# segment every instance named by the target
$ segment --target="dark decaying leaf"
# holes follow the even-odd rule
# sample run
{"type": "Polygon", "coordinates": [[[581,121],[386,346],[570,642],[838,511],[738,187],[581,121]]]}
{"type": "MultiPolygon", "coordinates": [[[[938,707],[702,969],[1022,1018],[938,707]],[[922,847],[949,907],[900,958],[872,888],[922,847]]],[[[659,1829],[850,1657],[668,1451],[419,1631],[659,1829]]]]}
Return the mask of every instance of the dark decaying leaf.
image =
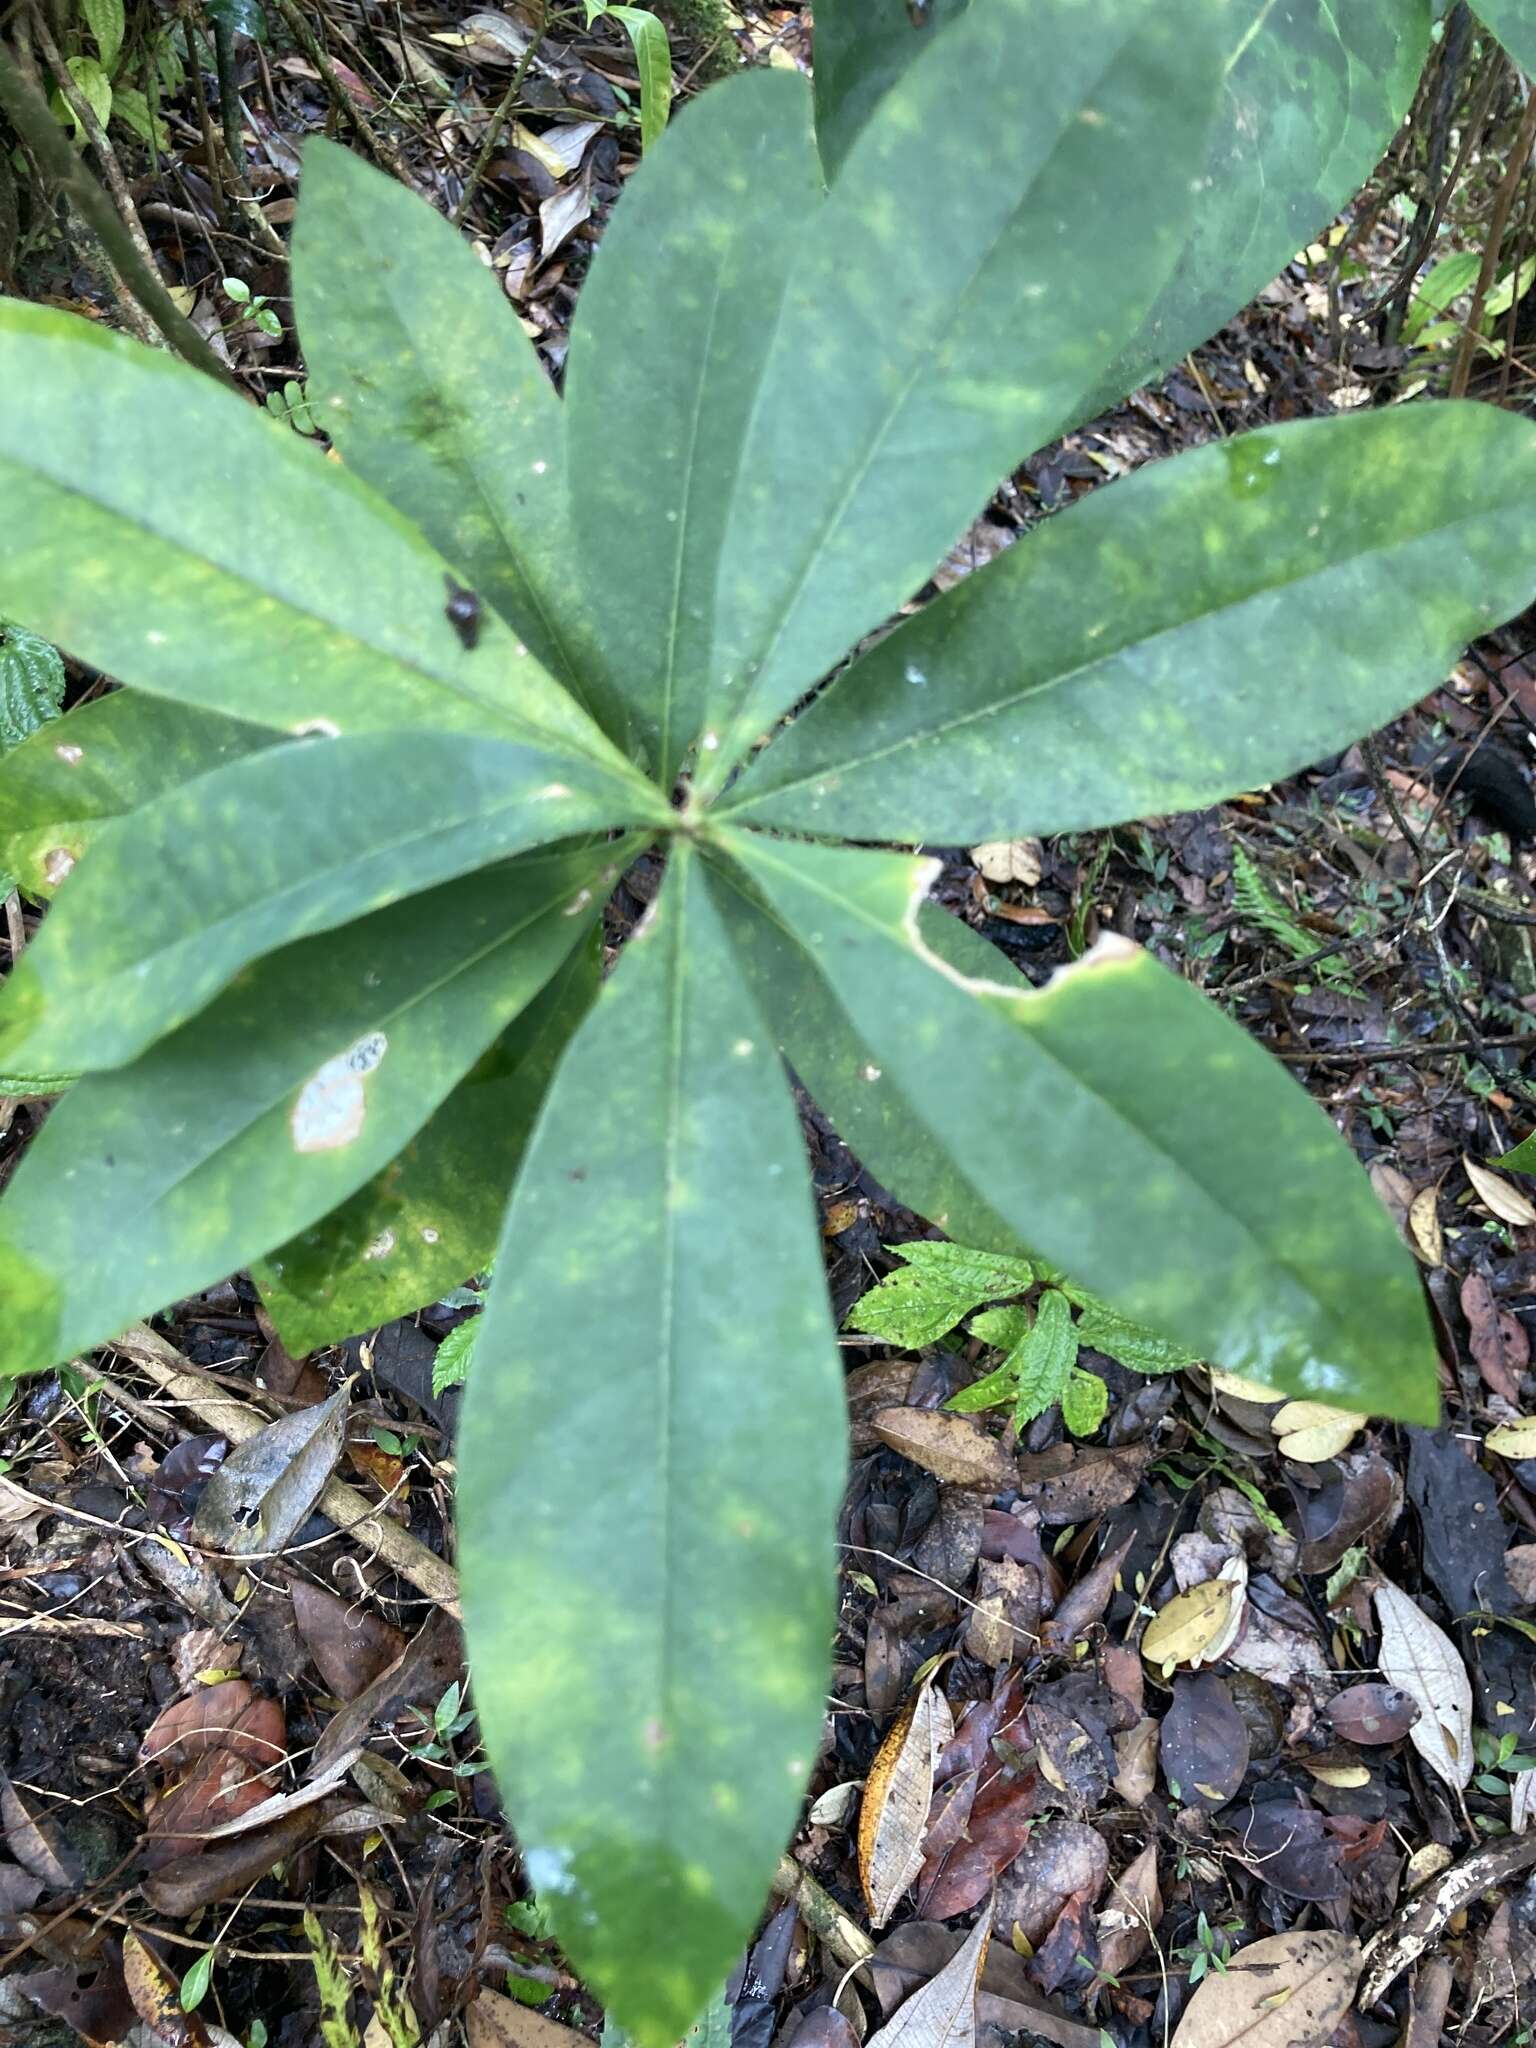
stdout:
{"type": "MultiPolygon", "coordinates": [[[[1029,1980],[1024,1961],[1003,1939],[994,1938],[987,1952],[977,2004],[978,2048],[1012,2048],[1019,2038],[1037,2036],[1062,2048],[1103,2048],[1098,2029],[1069,2018],[1043,1997],[1029,1980]]],[[[966,1934],[928,1919],[905,1922],[882,1940],[868,1968],[882,2011],[889,2014],[916,1988],[931,1978],[960,1949],[966,1934]]]]}
{"type": "Polygon", "coordinates": [[[307,1581],[295,1579],[291,1589],[296,1622],[324,1683],[342,1701],[353,1701],[403,1654],[407,1640],[371,1607],[344,1599],[307,1581]]]}
{"type": "Polygon", "coordinates": [[[950,1847],[930,1874],[925,1872],[921,1910],[927,1917],[946,1919],[977,1906],[1025,1847],[1042,1804],[1039,1775],[1033,1770],[1020,1774],[995,1769],[986,1787],[973,1798],[965,1836],[950,1847]]]}
{"type": "Polygon", "coordinates": [[[1085,1521],[1125,1504],[1134,1496],[1155,1450],[1151,1442],[1114,1447],[1063,1444],[1041,1454],[1021,1456],[1018,1461],[1020,1495],[1037,1511],[1042,1522],[1050,1526],[1085,1521]]]}
{"type": "Polygon", "coordinates": [[[1109,1871],[1109,1851],[1098,1831],[1082,1822],[1063,1818],[1049,1820],[1033,1829],[1022,1852],[999,1881],[994,1907],[994,1928],[1004,1941],[1011,1940],[1015,1926],[1034,1948],[1044,1940],[1067,1900],[1082,1892],[1095,1899],[1109,1871]]]}
{"type": "Polygon", "coordinates": [[[1039,1642],[1040,1598],[1040,1574],[1033,1568],[1006,1557],[995,1561],[982,1561],[978,1568],[974,1603],[969,1612],[964,1644],[968,1654],[996,1669],[1033,1650],[1039,1642]]]}
{"type": "Polygon", "coordinates": [[[1249,1732],[1225,1682],[1212,1673],[1176,1676],[1172,1703],[1162,1722],[1160,1742],[1162,1769],[1172,1797],[1212,1812],[1235,1797],[1247,1772],[1250,1754],[1249,1732]]]}
{"type": "Polygon", "coordinates": [[[859,2048],[858,2037],[848,2019],[834,2005],[819,2006],[804,2016],[789,2037],[787,2048],[859,2048]]]}
{"type": "Polygon", "coordinates": [[[1521,1376],[1530,1359],[1530,1340],[1520,1319],[1499,1304],[1487,1277],[1475,1270],[1464,1277],[1460,1291],[1460,1304],[1469,1326],[1469,1348],[1486,1385],[1512,1404],[1519,1405],[1521,1376]]]}
{"type": "Polygon", "coordinates": [[[1108,1794],[1110,1770],[1099,1742],[1081,1724],[1048,1705],[1033,1702],[1024,1718],[1028,1737],[1035,1745],[1037,1769],[1069,1813],[1081,1820],[1091,1815],[1108,1794]]]}
{"type": "Polygon", "coordinates": [[[1394,1742],[1407,1735],[1420,1716],[1420,1709],[1411,1694],[1395,1686],[1372,1681],[1348,1687],[1329,1702],[1328,1717],[1335,1734],[1343,1740],[1365,1746],[1375,1746],[1394,1742]]]}
{"type": "Polygon", "coordinates": [[[1515,1605],[1504,1562],[1508,1531],[1500,1513],[1498,1490],[1492,1477],[1468,1452],[1460,1434],[1449,1429],[1409,1431],[1408,1492],[1420,1519],[1423,1565],[1451,1614],[1459,1616],[1483,1610],[1506,1614],[1515,1605]]]}
{"type": "Polygon", "coordinates": [[[1302,1540],[1299,1569],[1310,1575],[1333,1572],[1346,1553],[1393,1514],[1400,1495],[1399,1481],[1384,1461],[1371,1455],[1327,1482],[1318,1492],[1301,1494],[1299,1509],[1302,1540]]]}
{"type": "Polygon", "coordinates": [[[1315,1808],[1284,1798],[1233,1809],[1223,1823],[1233,1834],[1232,1853],[1266,1884],[1289,1897],[1317,1900],[1337,1899],[1348,1893],[1348,1877],[1341,1865],[1341,1843],[1315,1808]]]}
{"type": "Polygon", "coordinates": [[[1122,1543],[1106,1553],[1083,1578],[1076,1582],[1061,1599],[1044,1632],[1047,1645],[1058,1653],[1069,1654],[1071,1646],[1094,1623],[1101,1619],[1114,1593],[1119,1572],[1132,1546],[1135,1537],[1127,1537],[1122,1543]]]}
{"type": "Polygon", "coordinates": [[[194,1535],[202,1547],[234,1555],[281,1552],[306,1520],[339,1461],[345,1442],[351,1390],[345,1385],[320,1406],[284,1416],[235,1447],[208,1481],[193,1518],[194,1535]]]}
{"type": "Polygon", "coordinates": [[[984,1913],[943,1968],[900,2006],[894,2015],[871,2038],[868,2048],[977,2048],[977,1996],[981,1973],[991,1938],[990,1918],[984,1913]]]}
{"type": "Polygon", "coordinates": [[[19,1978],[18,1988],[45,2011],[66,2022],[90,2048],[120,2048],[134,2026],[137,2017],[124,1982],[120,1951],[115,1942],[106,1942],[97,1954],[76,1966],[65,1965],[19,1978]]]}
{"type": "Polygon", "coordinates": [[[83,1875],[79,1857],[70,1849],[46,1809],[35,1810],[4,1775],[0,1773],[0,1819],[3,1823],[7,1849],[16,1862],[51,1892],[68,1892],[79,1888],[83,1875]]]}
{"type": "Polygon", "coordinates": [[[228,1439],[221,1435],[209,1434],[188,1438],[173,1446],[161,1461],[146,1492],[146,1508],[152,1523],[175,1534],[189,1534],[194,1512],[210,1477],[218,1469],[228,1451],[228,1439]]]}
{"type": "Polygon", "coordinates": [[[1095,1981],[1093,1973],[1099,1961],[1096,1927],[1091,1905],[1099,1887],[1095,1886],[1071,1895],[1063,1904],[1058,1916],[1030,1963],[1030,1974],[1043,1991],[1050,1993],[1070,1984],[1080,1990],[1095,1981]]]}
{"type": "Polygon", "coordinates": [[[147,1876],[142,1888],[145,1900],[155,1912],[177,1919],[188,1917],[206,1904],[245,1893],[279,1863],[285,1861],[326,1830],[328,1809],[318,1804],[289,1813],[269,1825],[207,1845],[201,1852],[147,1876]]]}

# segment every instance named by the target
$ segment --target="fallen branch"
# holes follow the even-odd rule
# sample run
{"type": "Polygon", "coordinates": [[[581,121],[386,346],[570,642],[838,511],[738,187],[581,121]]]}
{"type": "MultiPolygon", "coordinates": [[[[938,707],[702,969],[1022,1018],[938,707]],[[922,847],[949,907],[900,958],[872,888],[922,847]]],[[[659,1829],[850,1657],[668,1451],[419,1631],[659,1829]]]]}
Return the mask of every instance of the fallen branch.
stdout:
{"type": "Polygon", "coordinates": [[[1360,2010],[1368,2010],[1439,1937],[1454,1916],[1483,1893],[1536,1863],[1536,1835],[1536,1831],[1500,1839],[1477,1849],[1428,1882],[1366,1946],[1367,1971],[1358,1999],[1360,2010]]]}

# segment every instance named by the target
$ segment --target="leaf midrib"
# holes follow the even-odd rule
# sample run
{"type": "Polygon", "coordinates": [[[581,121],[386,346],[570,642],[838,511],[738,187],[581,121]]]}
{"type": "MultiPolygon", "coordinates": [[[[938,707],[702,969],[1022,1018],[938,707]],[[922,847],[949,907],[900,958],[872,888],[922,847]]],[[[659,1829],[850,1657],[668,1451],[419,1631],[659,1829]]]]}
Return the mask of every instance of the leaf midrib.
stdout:
{"type": "MultiPolygon", "coordinates": [[[[1226,615],[1236,616],[1254,603],[1277,594],[1300,593],[1323,578],[1399,549],[1440,538],[1517,509],[1512,505],[1484,506],[1402,538],[1332,557],[1327,564],[1284,582],[1258,586],[1236,599],[1195,610],[1171,624],[1131,638],[983,706],[950,715],[869,751],[844,755],[786,781],[773,784],[739,802],[719,805],[713,814],[722,820],[746,817],[755,806],[834,775],[857,774],[909,748],[940,743],[966,727],[1006,715],[1034,698],[1047,696],[1142,647],[1147,647],[1226,615]]],[[[857,680],[858,664],[830,686],[839,690],[857,680]]],[[[900,635],[890,635],[868,659],[877,661],[900,635]]],[[[814,717],[814,704],[803,714],[808,721],[814,717]]],[[[1027,536],[1014,545],[1028,546],[1027,536]]]]}

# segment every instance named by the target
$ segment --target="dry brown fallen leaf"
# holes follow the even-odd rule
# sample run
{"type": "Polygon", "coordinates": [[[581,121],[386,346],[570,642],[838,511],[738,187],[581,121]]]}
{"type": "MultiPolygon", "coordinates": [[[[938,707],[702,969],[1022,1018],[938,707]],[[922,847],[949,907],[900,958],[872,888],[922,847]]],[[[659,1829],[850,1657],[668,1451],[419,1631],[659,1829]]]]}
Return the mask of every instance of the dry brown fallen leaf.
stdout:
{"type": "Polygon", "coordinates": [[[1514,1227],[1536,1223],[1536,1209],[1527,1196],[1511,1183],[1467,1155],[1463,1155],[1463,1166],[1479,1199],[1498,1218],[1514,1227]]]}
{"type": "Polygon", "coordinates": [[[1156,1842],[1149,1843],[1119,1878],[1112,1879],[1106,1903],[1097,1920],[1100,1970],[1109,1978],[1123,1975],[1147,1948],[1162,1917],[1163,1905],[1158,1878],[1156,1842]]]}
{"type": "Polygon", "coordinates": [[[1044,850],[1039,838],[1025,837],[1017,840],[985,842],[970,849],[972,859],[984,878],[996,884],[1018,883],[1028,887],[1036,886],[1042,878],[1044,850]]]}
{"type": "Polygon", "coordinates": [[[1376,1587],[1374,1596],[1381,1637],[1378,1666],[1387,1682],[1410,1694],[1422,1711],[1408,1735],[1428,1766],[1453,1788],[1463,1789],[1470,1781],[1474,1767],[1472,1743],[1473,1699],[1465,1664],[1448,1637],[1423,1612],[1410,1597],[1385,1580],[1376,1587]]]}
{"type": "Polygon", "coordinates": [[[1018,1484],[1017,1466],[1000,1442],[967,1416],[905,1406],[880,1409],[871,1418],[871,1425],[880,1441],[948,1484],[977,1489],[993,1495],[1018,1484]]]}
{"type": "Polygon", "coordinates": [[[470,2048],[577,2048],[587,2037],[504,1995],[482,1988],[464,2013],[465,2033],[470,2048]]]}
{"type": "Polygon", "coordinates": [[[871,2038],[867,2048],[975,2048],[977,1991],[991,1933],[991,1905],[985,1907],[965,1943],[934,1978],[904,2002],[891,2019],[871,2038]]]}
{"type": "Polygon", "coordinates": [[[857,1836],[858,1869],[873,1928],[882,1928],[922,1867],[924,1835],[932,1799],[935,1761],[953,1734],[953,1719],[946,1696],[931,1680],[922,1684],[885,1737],[872,1765],[861,1804],[857,1836]]]}
{"type": "Polygon", "coordinates": [[[1361,1950],[1351,1938],[1326,1930],[1285,1933],[1256,1941],[1232,1958],[1225,1972],[1207,1976],[1197,1989],[1172,2039],[1174,2048],[1305,2048],[1327,2042],[1348,2009],[1362,1966],[1361,1950]]]}

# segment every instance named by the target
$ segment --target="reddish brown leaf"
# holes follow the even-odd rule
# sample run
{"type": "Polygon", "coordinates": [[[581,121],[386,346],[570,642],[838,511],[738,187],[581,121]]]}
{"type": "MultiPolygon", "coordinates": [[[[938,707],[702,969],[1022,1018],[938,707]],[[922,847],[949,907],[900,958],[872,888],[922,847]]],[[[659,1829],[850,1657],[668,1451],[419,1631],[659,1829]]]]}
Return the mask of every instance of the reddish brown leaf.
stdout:
{"type": "Polygon", "coordinates": [[[1101,1619],[1115,1590],[1116,1580],[1134,1539],[1128,1536],[1123,1543],[1107,1554],[1061,1598],[1054,1616],[1043,1631],[1047,1648],[1062,1654],[1069,1653],[1073,1644],[1088,1628],[1101,1619]]]}
{"type": "Polygon", "coordinates": [[[1460,1288],[1460,1304],[1469,1324],[1469,1348],[1486,1385],[1514,1406],[1519,1404],[1521,1376],[1530,1361],[1530,1342],[1524,1327],[1512,1313],[1500,1307],[1486,1278],[1476,1271],[1467,1274],[1460,1288]]]}
{"type": "Polygon", "coordinates": [[[320,1676],[330,1692],[344,1701],[353,1700],[403,1654],[406,1638],[371,1608],[343,1600],[329,1591],[296,1579],[291,1588],[295,1619],[320,1676]]]}
{"type": "Polygon", "coordinates": [[[1089,1981],[1099,1957],[1096,1930],[1091,1911],[1092,1898],[1098,1893],[1096,1885],[1091,1892],[1085,1890],[1072,1895],[1063,1906],[1045,1940],[1038,1948],[1030,1966],[1030,1975],[1045,1993],[1051,1994],[1075,1978],[1080,1984],[1089,1981]]]}
{"type": "Polygon", "coordinates": [[[1020,1776],[998,1772],[972,1806],[968,1839],[957,1844],[934,1874],[923,1904],[924,1913],[936,1919],[947,1919],[978,1905],[1028,1841],[1041,1796],[1040,1778],[1032,1771],[1020,1776]]]}
{"type": "Polygon", "coordinates": [[[1349,1687],[1328,1702],[1327,1713],[1335,1734],[1343,1740],[1366,1746],[1387,1744],[1403,1738],[1420,1718],[1420,1708],[1410,1693],[1401,1688],[1378,1682],[1366,1682],[1349,1687]]]}
{"type": "Polygon", "coordinates": [[[164,1708],[140,1742],[140,1761],[169,1768],[213,1749],[230,1750],[261,1770],[280,1762],[286,1753],[286,1727],[279,1703],[256,1696],[247,1680],[234,1678],[203,1689],[164,1708]]]}
{"type": "Polygon", "coordinates": [[[1342,1897],[1348,1890],[1348,1880],[1341,1867],[1341,1845],[1314,1808],[1285,1798],[1234,1810],[1226,1820],[1237,1836],[1232,1853],[1267,1884],[1291,1897],[1324,1900],[1342,1897]]]}
{"type": "Polygon", "coordinates": [[[317,1804],[291,1813],[268,1826],[213,1843],[191,1858],[148,1878],[142,1887],[145,1900],[154,1911],[176,1919],[183,1919],[209,1903],[247,1891],[277,1864],[293,1857],[307,1842],[325,1831],[327,1811],[317,1804]]]}
{"type": "Polygon", "coordinates": [[[201,1852],[211,1831],[233,1821],[265,1799],[273,1789],[269,1778],[256,1771],[246,1757],[229,1750],[209,1750],[194,1758],[174,1785],[149,1809],[147,1837],[139,1854],[143,1869],[153,1871],[201,1852]]]}
{"type": "Polygon", "coordinates": [[[117,1946],[108,1942],[99,1955],[79,1967],[63,1966],[17,1978],[15,1987],[51,2015],[66,2022],[91,2048],[119,2048],[136,2025],[136,2014],[125,1987],[117,1946]]]}

